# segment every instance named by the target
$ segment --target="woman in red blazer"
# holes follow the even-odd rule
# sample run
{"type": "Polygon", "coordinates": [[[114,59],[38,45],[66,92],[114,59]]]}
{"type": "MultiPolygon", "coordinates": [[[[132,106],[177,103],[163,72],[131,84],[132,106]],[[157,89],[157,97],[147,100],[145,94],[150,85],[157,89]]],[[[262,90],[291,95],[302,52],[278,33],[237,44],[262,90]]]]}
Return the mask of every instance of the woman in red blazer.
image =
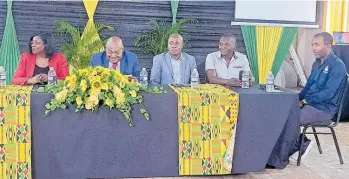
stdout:
{"type": "Polygon", "coordinates": [[[26,52],[21,55],[18,66],[14,74],[12,81],[12,85],[32,85],[40,83],[47,83],[48,77],[48,72],[50,67],[53,67],[56,73],[57,80],[64,80],[69,74],[68,64],[64,55],[54,51],[54,47],[51,34],[43,33],[44,34],[36,35],[31,37],[29,43],[29,53],[26,52]]]}

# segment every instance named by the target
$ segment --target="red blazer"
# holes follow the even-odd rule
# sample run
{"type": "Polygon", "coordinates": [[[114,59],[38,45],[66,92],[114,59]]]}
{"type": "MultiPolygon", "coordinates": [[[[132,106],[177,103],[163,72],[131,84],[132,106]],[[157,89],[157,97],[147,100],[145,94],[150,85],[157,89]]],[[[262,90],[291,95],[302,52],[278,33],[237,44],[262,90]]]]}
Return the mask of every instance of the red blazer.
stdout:
{"type": "MultiPolygon", "coordinates": [[[[34,71],[36,63],[36,55],[25,52],[21,55],[19,63],[13,77],[12,82],[13,85],[25,85],[26,81],[33,76],[34,71]]],[[[68,65],[66,59],[64,55],[59,53],[54,53],[54,54],[49,62],[49,67],[54,67],[57,76],[57,80],[64,80],[68,75],[69,77],[69,72],[68,65]]]]}

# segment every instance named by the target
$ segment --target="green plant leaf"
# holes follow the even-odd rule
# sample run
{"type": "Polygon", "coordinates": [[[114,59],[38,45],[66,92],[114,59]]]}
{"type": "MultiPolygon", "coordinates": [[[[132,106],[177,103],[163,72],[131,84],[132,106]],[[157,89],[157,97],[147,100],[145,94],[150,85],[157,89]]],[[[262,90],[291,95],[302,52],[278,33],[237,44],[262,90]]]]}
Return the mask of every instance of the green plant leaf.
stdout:
{"type": "Polygon", "coordinates": [[[61,104],[60,107],[60,108],[65,109],[66,109],[66,105],[65,104],[61,104]]]}
{"type": "Polygon", "coordinates": [[[45,88],[46,87],[40,87],[35,91],[39,93],[43,93],[47,92],[45,88]]]}
{"type": "Polygon", "coordinates": [[[145,108],[141,108],[140,111],[142,114],[145,113],[146,113],[146,109],[145,108]]]}
{"type": "MultiPolygon", "coordinates": [[[[135,40],[134,45],[137,48],[145,55],[150,56],[154,56],[162,53],[166,51],[167,51],[167,42],[170,35],[176,33],[182,34],[185,24],[193,24],[199,22],[195,19],[189,18],[185,18],[180,20],[175,24],[173,26],[172,23],[173,22],[169,22],[153,20],[150,21],[151,27],[150,31],[149,31],[145,33],[140,36],[135,40]]],[[[187,43],[190,37],[188,36],[183,36],[184,43],[184,47],[190,47],[187,43]]]]}
{"type": "Polygon", "coordinates": [[[144,113],[144,116],[146,120],[149,120],[150,118],[148,113],[146,113],[148,112],[144,113]]]}
{"type": "Polygon", "coordinates": [[[45,108],[49,110],[51,107],[50,103],[47,103],[45,106],[45,108]]]}

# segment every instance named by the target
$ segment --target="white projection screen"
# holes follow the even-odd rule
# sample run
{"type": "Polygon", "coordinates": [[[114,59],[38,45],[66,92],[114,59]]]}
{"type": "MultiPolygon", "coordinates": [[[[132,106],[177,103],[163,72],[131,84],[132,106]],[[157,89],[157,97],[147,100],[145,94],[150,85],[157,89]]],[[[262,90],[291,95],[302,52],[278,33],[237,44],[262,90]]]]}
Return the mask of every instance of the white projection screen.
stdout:
{"type": "Polygon", "coordinates": [[[285,24],[316,25],[316,8],[317,4],[316,0],[235,0],[235,13],[234,22],[260,23],[285,24]]]}

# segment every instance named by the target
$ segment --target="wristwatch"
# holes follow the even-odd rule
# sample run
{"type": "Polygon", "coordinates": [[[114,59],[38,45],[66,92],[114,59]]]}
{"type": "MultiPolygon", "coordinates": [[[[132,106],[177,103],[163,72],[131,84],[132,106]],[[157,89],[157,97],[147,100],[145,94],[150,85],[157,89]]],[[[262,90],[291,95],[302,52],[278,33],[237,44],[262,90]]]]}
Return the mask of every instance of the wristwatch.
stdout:
{"type": "Polygon", "coordinates": [[[307,103],[305,99],[303,99],[302,102],[305,106],[307,103]]]}

